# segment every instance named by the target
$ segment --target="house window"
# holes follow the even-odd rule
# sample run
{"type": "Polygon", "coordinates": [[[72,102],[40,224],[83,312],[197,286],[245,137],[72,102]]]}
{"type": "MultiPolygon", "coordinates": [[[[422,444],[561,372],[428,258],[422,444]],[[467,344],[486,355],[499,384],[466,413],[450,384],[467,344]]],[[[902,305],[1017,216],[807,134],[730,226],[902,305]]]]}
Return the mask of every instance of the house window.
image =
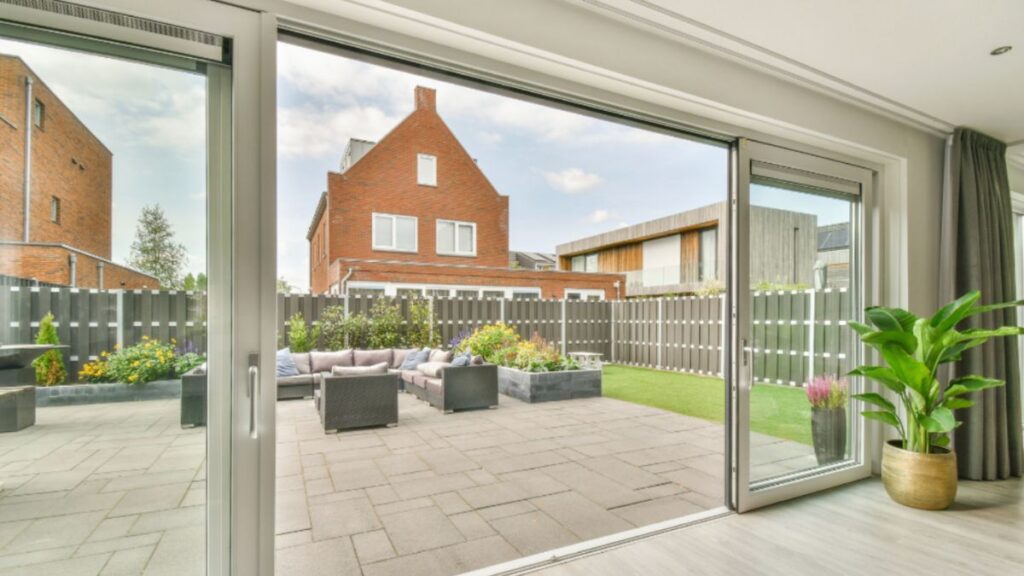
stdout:
{"type": "Polygon", "coordinates": [[[604,290],[596,289],[570,289],[565,289],[565,296],[567,300],[584,301],[603,301],[605,294],[604,290]]]}
{"type": "Polygon", "coordinates": [[[374,250],[385,250],[407,252],[417,252],[417,218],[408,216],[381,214],[374,213],[373,218],[373,227],[372,234],[374,250]]]}
{"type": "Polygon", "coordinates": [[[575,272],[598,272],[598,253],[593,253],[591,254],[573,256],[571,260],[571,270],[575,272]]]}
{"type": "Polygon", "coordinates": [[[475,239],[476,223],[451,221],[447,220],[437,220],[437,253],[441,255],[476,256],[476,246],[475,239]]]}
{"type": "Polygon", "coordinates": [[[537,290],[512,290],[512,300],[529,300],[540,299],[540,293],[539,289],[537,290]]]}
{"type": "Polygon", "coordinates": [[[60,199],[56,197],[51,197],[51,202],[50,206],[51,210],[50,214],[51,222],[60,224],[60,199]]]}
{"type": "Polygon", "coordinates": [[[712,281],[717,280],[717,228],[709,228],[700,231],[700,268],[699,275],[700,281],[712,281]]]}
{"type": "Polygon", "coordinates": [[[37,99],[34,103],[33,114],[33,124],[40,129],[44,129],[45,115],[45,106],[42,102],[37,99]]]}
{"type": "Polygon", "coordinates": [[[417,154],[417,180],[419,185],[433,186],[437,186],[437,161],[436,156],[424,154],[417,154]]]}
{"type": "Polygon", "coordinates": [[[505,297],[505,292],[502,290],[482,290],[482,298],[497,299],[501,299],[505,297]]]}

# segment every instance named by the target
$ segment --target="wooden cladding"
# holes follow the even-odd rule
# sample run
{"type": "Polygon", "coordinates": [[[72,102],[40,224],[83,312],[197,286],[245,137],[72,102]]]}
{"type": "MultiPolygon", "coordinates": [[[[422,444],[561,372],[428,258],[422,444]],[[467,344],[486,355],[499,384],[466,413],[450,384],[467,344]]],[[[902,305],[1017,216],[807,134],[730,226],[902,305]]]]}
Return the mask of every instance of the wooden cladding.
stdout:
{"type": "Polygon", "coordinates": [[[599,252],[599,269],[603,272],[625,272],[643,269],[643,252],[642,243],[635,243],[618,246],[599,252]]]}
{"type": "Polygon", "coordinates": [[[699,273],[700,251],[700,229],[681,233],[680,283],[695,283],[700,280],[699,273]]]}

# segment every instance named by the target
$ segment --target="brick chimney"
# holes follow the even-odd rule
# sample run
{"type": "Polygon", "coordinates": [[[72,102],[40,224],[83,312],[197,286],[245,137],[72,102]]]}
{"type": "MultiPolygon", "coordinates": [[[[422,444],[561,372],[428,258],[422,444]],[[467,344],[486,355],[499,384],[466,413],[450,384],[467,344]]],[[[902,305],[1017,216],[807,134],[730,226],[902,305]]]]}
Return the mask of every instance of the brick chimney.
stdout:
{"type": "Polygon", "coordinates": [[[420,86],[415,87],[415,108],[418,110],[422,109],[434,111],[436,108],[435,104],[436,100],[436,90],[420,86]]]}

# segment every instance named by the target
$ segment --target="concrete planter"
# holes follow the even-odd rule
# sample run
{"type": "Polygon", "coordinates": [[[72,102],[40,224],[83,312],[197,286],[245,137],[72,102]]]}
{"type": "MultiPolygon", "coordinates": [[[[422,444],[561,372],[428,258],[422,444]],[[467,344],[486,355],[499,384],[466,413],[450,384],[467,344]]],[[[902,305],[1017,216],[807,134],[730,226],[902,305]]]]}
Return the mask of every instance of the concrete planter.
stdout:
{"type": "Polygon", "coordinates": [[[181,398],[181,380],[162,380],[140,385],[132,385],[124,383],[79,384],[44,387],[36,387],[36,407],[108,403],[181,398]]]}
{"type": "Polygon", "coordinates": [[[598,397],[602,396],[602,370],[579,370],[532,373],[498,366],[498,383],[499,393],[531,403],[581,398],[598,397]]]}

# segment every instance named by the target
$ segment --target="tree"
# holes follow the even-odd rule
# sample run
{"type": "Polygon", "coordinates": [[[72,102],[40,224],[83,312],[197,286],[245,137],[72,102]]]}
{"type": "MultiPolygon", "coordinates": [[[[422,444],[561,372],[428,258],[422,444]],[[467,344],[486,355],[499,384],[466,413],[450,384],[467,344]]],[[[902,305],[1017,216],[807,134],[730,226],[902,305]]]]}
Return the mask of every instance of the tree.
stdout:
{"type": "MultiPolygon", "coordinates": [[[[66,379],[66,371],[63,361],[62,352],[58,349],[48,351],[32,362],[36,373],[36,383],[45,386],[49,386],[63,384],[66,379]]],[[[49,311],[41,320],[36,344],[53,345],[61,344],[54,324],[54,315],[49,311]]]]}
{"type": "Polygon", "coordinates": [[[207,278],[206,274],[201,272],[197,275],[196,280],[196,290],[201,291],[207,291],[207,278]]]}
{"type": "Polygon", "coordinates": [[[196,288],[196,280],[192,273],[188,273],[185,277],[182,282],[182,289],[188,291],[194,291],[196,288]]]}
{"type": "Polygon", "coordinates": [[[292,294],[293,288],[287,280],[282,276],[277,279],[277,292],[281,294],[292,294]]]}
{"type": "Polygon", "coordinates": [[[297,312],[288,320],[289,328],[289,334],[288,343],[291,351],[296,353],[307,352],[315,349],[320,337],[320,328],[316,324],[309,330],[302,314],[297,312]]]}
{"type": "Polygon", "coordinates": [[[137,225],[135,239],[132,244],[128,265],[156,277],[163,288],[178,288],[181,284],[181,270],[187,258],[187,253],[184,245],[175,241],[173,230],[160,205],[144,206],[137,225]]]}

